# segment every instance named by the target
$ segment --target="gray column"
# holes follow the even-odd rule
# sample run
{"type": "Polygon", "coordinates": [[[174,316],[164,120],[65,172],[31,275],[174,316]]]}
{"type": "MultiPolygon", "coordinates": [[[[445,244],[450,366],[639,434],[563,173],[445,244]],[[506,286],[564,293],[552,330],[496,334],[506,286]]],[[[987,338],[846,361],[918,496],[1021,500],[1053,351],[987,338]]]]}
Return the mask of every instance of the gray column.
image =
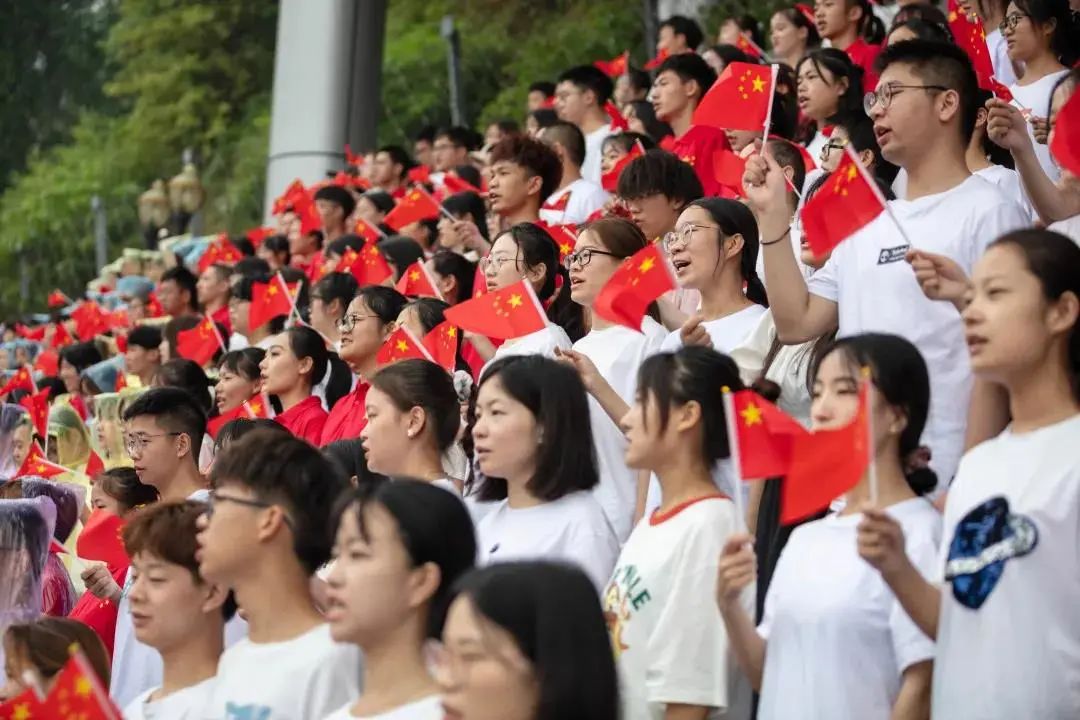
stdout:
{"type": "Polygon", "coordinates": [[[281,0],[276,48],[265,206],[267,213],[273,200],[296,177],[309,184],[325,177],[326,170],[343,168],[343,147],[348,141],[355,151],[374,147],[380,106],[380,83],[387,0],[281,0]]]}

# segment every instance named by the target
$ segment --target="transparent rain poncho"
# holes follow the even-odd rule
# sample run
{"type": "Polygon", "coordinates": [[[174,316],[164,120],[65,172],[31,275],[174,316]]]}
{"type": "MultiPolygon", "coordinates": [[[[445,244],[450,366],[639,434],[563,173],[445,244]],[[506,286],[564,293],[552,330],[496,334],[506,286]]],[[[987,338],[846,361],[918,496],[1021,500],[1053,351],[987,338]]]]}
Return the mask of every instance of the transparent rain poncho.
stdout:
{"type": "MultiPolygon", "coordinates": [[[[0,500],[0,638],[11,624],[33,620],[41,615],[42,581],[56,517],[55,505],[47,498],[42,497],[30,500],[0,500]]],[[[3,648],[0,642],[0,665],[3,661],[3,648]]]]}
{"type": "Polygon", "coordinates": [[[3,402],[0,406],[0,482],[10,480],[15,474],[18,469],[18,465],[14,459],[13,445],[16,426],[21,418],[27,415],[26,409],[18,405],[3,402]]]}

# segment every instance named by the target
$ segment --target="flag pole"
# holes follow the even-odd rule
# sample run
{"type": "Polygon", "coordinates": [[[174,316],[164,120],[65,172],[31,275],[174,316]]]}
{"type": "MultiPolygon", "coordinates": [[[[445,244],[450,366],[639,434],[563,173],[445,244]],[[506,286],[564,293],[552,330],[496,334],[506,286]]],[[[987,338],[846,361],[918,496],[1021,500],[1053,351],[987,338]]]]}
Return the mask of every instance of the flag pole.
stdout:
{"type": "Polygon", "coordinates": [[[768,140],[773,106],[775,97],[779,66],[773,63],[770,67],[771,76],[770,87],[770,95],[763,130],[763,144],[768,140]]]}
{"type": "Polygon", "coordinates": [[[879,495],[878,478],[876,466],[873,419],[870,404],[870,394],[871,372],[869,367],[863,366],[861,370],[861,383],[860,404],[865,406],[860,409],[866,413],[868,438],[867,439],[867,449],[869,460],[867,473],[868,479],[870,502],[873,506],[877,506],[879,495]]]}
{"type": "Polygon", "coordinates": [[[728,385],[721,388],[723,403],[726,429],[728,437],[730,456],[735,477],[735,485],[732,500],[741,525],[738,529],[740,531],[748,526],[742,495],[742,489],[743,481],[737,433],[734,428],[735,410],[733,396],[728,385]]]}
{"type": "Polygon", "coordinates": [[[289,319],[296,315],[298,319],[301,319],[297,307],[286,282],[285,282],[280,270],[275,274],[275,278],[279,283],[279,285],[285,294],[290,304],[290,310],[289,319]]]}
{"type": "Polygon", "coordinates": [[[436,201],[434,197],[421,185],[418,185],[413,187],[438,206],[441,214],[453,222],[457,222],[458,218],[454,217],[440,202],[436,201]]]}
{"type": "Polygon", "coordinates": [[[228,352],[228,347],[217,328],[216,324],[208,312],[203,314],[209,323],[219,344],[220,349],[224,352],[228,352]]]}

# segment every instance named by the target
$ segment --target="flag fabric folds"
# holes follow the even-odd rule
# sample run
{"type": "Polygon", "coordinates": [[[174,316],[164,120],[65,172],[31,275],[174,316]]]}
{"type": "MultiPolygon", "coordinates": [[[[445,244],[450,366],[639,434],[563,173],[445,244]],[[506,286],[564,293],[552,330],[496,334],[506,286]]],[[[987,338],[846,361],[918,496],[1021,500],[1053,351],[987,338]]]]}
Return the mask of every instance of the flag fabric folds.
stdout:
{"type": "Polygon", "coordinates": [[[622,262],[598,294],[594,303],[594,311],[602,318],[640,332],[649,305],[667,292],[676,288],[677,284],[671,267],[657,244],[650,244],[622,262]]]}
{"type": "Polygon", "coordinates": [[[804,205],[802,212],[803,233],[812,252],[819,257],[823,257],[844,240],[873,220],[886,209],[886,201],[873,181],[867,174],[849,145],[845,147],[845,156],[821,189],[804,205]]]}
{"type": "Polygon", "coordinates": [[[466,331],[500,339],[511,339],[543,330],[548,325],[548,319],[532,287],[525,279],[505,288],[487,293],[446,309],[445,314],[446,320],[466,331]]]}
{"type": "Polygon", "coordinates": [[[762,131],[772,101],[772,70],[770,66],[735,62],[728,65],[705,95],[693,114],[692,123],[730,130],[762,131]]]}

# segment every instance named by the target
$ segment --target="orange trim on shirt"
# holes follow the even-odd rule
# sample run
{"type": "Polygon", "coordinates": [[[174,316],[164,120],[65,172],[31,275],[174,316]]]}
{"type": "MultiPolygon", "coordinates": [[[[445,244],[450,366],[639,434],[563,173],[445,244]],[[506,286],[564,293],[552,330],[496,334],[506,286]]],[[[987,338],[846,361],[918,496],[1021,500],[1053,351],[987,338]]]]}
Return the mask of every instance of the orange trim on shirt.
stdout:
{"type": "Polygon", "coordinates": [[[688,500],[675,506],[666,512],[661,513],[659,509],[653,512],[649,519],[650,526],[656,526],[672,518],[688,507],[702,501],[712,499],[721,499],[730,500],[730,498],[722,493],[716,493],[688,500]]]}

